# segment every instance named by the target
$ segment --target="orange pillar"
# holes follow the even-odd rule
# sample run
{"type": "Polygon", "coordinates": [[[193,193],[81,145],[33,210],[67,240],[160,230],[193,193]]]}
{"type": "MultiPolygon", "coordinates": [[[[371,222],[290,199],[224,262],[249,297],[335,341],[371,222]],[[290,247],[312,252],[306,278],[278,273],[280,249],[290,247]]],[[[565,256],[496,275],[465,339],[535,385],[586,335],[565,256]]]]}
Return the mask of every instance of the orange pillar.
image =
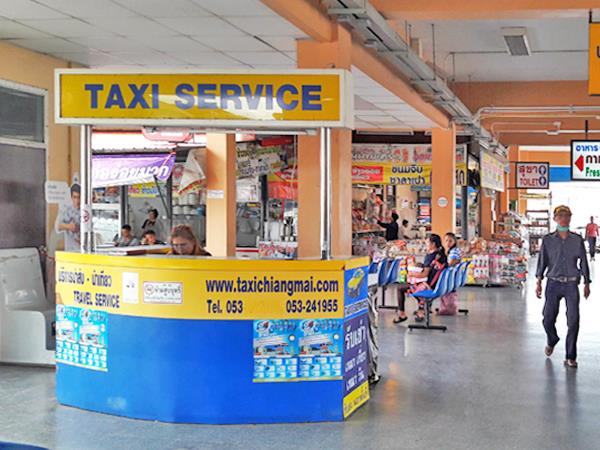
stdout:
{"type": "Polygon", "coordinates": [[[489,197],[482,188],[480,198],[481,196],[481,208],[480,212],[481,230],[481,237],[485,239],[491,239],[493,233],[492,206],[492,197],[489,197]]]}
{"type": "Polygon", "coordinates": [[[456,202],[455,198],[456,184],[455,176],[456,162],[456,129],[454,123],[448,128],[433,128],[432,134],[432,233],[438,234],[442,237],[446,232],[455,232],[456,216],[456,202]]]}
{"type": "MultiPolygon", "coordinates": [[[[298,257],[320,257],[320,136],[300,136],[298,142],[298,257]]],[[[351,181],[352,163],[351,147],[352,143],[351,129],[340,129],[331,131],[332,235],[332,256],[351,256],[352,228],[351,214],[352,198],[352,185],[351,181]]],[[[299,68],[333,68],[350,69],[352,41],[349,31],[339,25],[335,27],[334,41],[321,43],[310,40],[299,40],[297,44],[297,62],[299,68]]]]}
{"type": "Polygon", "coordinates": [[[214,256],[235,256],[236,252],[236,143],[234,134],[207,134],[206,175],[207,194],[206,207],[206,248],[214,256]]]}
{"type": "Polygon", "coordinates": [[[499,192],[498,197],[497,208],[497,212],[498,216],[509,211],[509,194],[508,181],[513,173],[508,174],[504,173],[504,184],[505,188],[503,192],[499,192]]]}
{"type": "Polygon", "coordinates": [[[519,147],[516,145],[509,145],[509,157],[511,172],[508,176],[508,183],[506,184],[508,187],[508,199],[509,203],[517,202],[517,210],[518,212],[519,194],[519,190],[517,190],[515,185],[516,179],[516,162],[520,161],[520,156],[519,147]]]}

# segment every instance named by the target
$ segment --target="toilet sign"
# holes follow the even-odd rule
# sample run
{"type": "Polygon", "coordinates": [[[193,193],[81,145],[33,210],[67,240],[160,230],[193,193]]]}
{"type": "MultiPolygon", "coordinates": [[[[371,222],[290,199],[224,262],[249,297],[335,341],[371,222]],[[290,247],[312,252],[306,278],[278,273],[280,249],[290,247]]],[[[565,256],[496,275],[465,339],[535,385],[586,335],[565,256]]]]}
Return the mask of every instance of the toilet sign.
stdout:
{"type": "Polygon", "coordinates": [[[600,181],[600,141],[571,141],[571,179],[579,181],[600,181]]]}
{"type": "Polygon", "coordinates": [[[549,162],[516,162],[516,181],[515,185],[517,189],[549,189],[549,162]]]}

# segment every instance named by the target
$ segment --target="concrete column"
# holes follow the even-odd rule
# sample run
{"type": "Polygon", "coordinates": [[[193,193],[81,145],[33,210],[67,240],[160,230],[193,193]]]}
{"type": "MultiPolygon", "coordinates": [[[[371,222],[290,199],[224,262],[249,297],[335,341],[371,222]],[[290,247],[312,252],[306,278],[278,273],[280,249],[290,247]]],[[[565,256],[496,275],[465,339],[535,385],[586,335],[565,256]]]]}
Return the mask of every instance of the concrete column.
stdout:
{"type": "Polygon", "coordinates": [[[214,256],[235,256],[236,248],[236,143],[234,134],[207,134],[206,174],[207,178],[206,223],[206,248],[214,256]]]}
{"type": "Polygon", "coordinates": [[[455,232],[456,216],[456,203],[455,199],[456,189],[455,170],[456,172],[456,130],[454,124],[449,129],[437,128],[432,129],[432,232],[443,236],[446,232],[455,232]]]}
{"type": "MultiPolygon", "coordinates": [[[[320,203],[320,171],[320,136],[299,136],[298,144],[298,257],[320,257],[319,235],[320,213],[319,207],[320,203]]],[[[331,134],[332,196],[332,256],[347,256],[351,254],[352,229],[351,211],[352,187],[351,179],[352,167],[351,141],[352,137],[350,129],[335,129],[331,134]]],[[[352,41],[350,33],[344,27],[336,26],[335,40],[323,43],[310,40],[299,40],[297,44],[297,63],[299,68],[333,68],[350,69],[352,41]]]]}

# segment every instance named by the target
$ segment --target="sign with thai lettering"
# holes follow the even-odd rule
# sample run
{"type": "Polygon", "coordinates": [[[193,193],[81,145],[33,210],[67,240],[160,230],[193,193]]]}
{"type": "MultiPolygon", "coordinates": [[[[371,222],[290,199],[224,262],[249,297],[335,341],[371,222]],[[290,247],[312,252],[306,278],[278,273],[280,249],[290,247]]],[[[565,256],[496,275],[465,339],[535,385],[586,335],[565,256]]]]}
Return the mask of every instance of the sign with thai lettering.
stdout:
{"type": "Polygon", "coordinates": [[[126,185],[152,182],[156,180],[164,182],[168,179],[173,169],[175,158],[175,154],[142,154],[124,155],[94,155],[92,161],[92,185],[94,188],[101,187],[126,185]]]}
{"type": "Polygon", "coordinates": [[[294,70],[265,73],[256,71],[188,72],[177,73],[133,71],[109,71],[90,69],[58,69],[56,73],[56,122],[68,124],[114,124],[202,126],[236,128],[280,128],[353,127],[353,99],[350,73],[343,70],[294,70]]]}
{"type": "Polygon", "coordinates": [[[481,187],[503,192],[504,190],[504,164],[499,160],[487,152],[481,152],[480,160],[481,174],[481,187]]]}
{"type": "Polygon", "coordinates": [[[600,141],[571,141],[571,179],[581,181],[593,181],[600,180],[600,141]]]}
{"type": "Polygon", "coordinates": [[[548,162],[516,162],[516,181],[515,185],[517,189],[548,189],[550,177],[549,176],[550,168],[548,162]]]}

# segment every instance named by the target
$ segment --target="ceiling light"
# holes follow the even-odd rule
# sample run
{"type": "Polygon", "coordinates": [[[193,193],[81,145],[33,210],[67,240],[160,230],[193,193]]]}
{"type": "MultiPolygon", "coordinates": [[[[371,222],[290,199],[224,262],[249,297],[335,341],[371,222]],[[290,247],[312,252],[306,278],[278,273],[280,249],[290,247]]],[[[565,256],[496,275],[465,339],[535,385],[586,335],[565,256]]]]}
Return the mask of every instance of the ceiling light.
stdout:
{"type": "Polygon", "coordinates": [[[522,27],[503,27],[501,29],[508,51],[511,56],[527,56],[531,55],[531,52],[526,34],[526,28],[522,27]]]}

